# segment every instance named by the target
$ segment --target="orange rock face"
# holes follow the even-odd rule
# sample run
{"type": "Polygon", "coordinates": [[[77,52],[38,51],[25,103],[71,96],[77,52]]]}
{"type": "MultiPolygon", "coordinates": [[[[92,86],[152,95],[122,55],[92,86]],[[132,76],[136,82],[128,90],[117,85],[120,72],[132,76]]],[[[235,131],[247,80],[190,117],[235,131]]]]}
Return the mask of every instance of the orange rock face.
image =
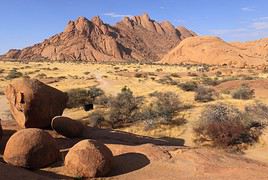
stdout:
{"type": "Polygon", "coordinates": [[[23,79],[18,79],[13,81],[6,89],[5,93],[10,105],[10,109],[13,116],[15,120],[16,120],[20,127],[25,128],[50,128],[52,118],[58,115],[61,115],[66,105],[68,98],[67,94],[62,92],[43,83],[37,80],[33,79],[21,78],[23,79]]]}
{"type": "Polygon", "coordinates": [[[158,23],[150,18],[147,14],[140,16],[135,16],[131,18],[126,17],[120,22],[113,26],[106,24],[98,17],[93,17],[90,21],[84,17],[80,17],[74,21],[70,21],[65,28],[64,32],[55,35],[38,44],[19,50],[11,50],[1,58],[5,59],[40,60],[44,59],[73,61],[77,60],[88,61],[157,61],[166,53],[183,39],[189,37],[196,35],[184,28],[184,30],[177,29],[170,23],[166,21],[161,23],[158,23]]]}
{"type": "Polygon", "coordinates": [[[78,143],[71,148],[65,158],[65,166],[69,173],[73,175],[75,177],[97,177],[104,176],[109,172],[111,167],[112,153],[105,145],[96,141],[90,140],[83,140],[78,143]]]}
{"type": "Polygon", "coordinates": [[[46,132],[39,129],[32,128],[28,129],[24,129],[17,132],[11,136],[7,143],[4,153],[4,160],[9,164],[22,167],[34,169],[39,168],[45,167],[49,165],[57,160],[59,156],[59,151],[57,148],[56,141],[46,132]]]}
{"type": "MultiPolygon", "coordinates": [[[[255,67],[265,67],[265,64],[267,64],[268,56],[268,39],[263,39],[258,41],[241,43],[228,43],[217,37],[209,36],[198,36],[185,39],[176,47],[164,56],[160,62],[165,63],[173,64],[186,63],[205,64],[224,65],[228,65],[238,67],[254,66],[255,67]]],[[[183,31],[181,27],[181,31],[183,31]]]]}

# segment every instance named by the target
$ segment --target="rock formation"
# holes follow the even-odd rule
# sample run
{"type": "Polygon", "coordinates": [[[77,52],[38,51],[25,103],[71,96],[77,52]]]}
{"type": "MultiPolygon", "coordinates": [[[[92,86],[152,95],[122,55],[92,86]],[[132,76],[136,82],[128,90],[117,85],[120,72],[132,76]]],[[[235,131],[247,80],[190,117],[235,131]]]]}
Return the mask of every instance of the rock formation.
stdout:
{"type": "Polygon", "coordinates": [[[23,78],[19,79],[13,81],[6,89],[5,93],[10,105],[10,109],[12,114],[20,127],[25,128],[50,128],[52,118],[58,115],[62,114],[67,102],[68,98],[67,94],[62,92],[39,81],[34,79],[23,78]]]}
{"type": "Polygon", "coordinates": [[[150,19],[147,13],[141,16],[126,17],[120,22],[113,26],[106,24],[97,16],[89,20],[83,17],[79,17],[76,21],[69,21],[64,31],[49,38],[38,44],[20,50],[12,49],[0,58],[5,59],[38,60],[47,59],[51,60],[82,61],[134,61],[155,61],[160,60],[160,58],[183,39],[189,37],[197,35],[184,27],[182,31],[179,29],[174,27],[171,23],[167,21],[160,23],[150,19]]]}
{"type": "Polygon", "coordinates": [[[268,39],[265,39],[254,42],[238,43],[228,43],[217,37],[207,36],[196,36],[198,37],[193,37],[183,40],[178,46],[171,50],[168,54],[164,56],[160,62],[163,63],[175,64],[184,63],[194,63],[198,64],[202,63],[206,64],[223,65],[228,65],[237,67],[254,66],[261,66],[265,64],[268,59],[268,39]]]}
{"type": "Polygon", "coordinates": [[[103,144],[99,142],[91,140],[83,140],[78,143],[71,148],[65,158],[65,166],[69,173],[74,176],[77,177],[99,177],[104,176],[109,172],[111,168],[112,152],[103,144]]]}
{"type": "Polygon", "coordinates": [[[59,156],[59,151],[57,147],[56,142],[48,133],[42,130],[33,128],[24,129],[17,132],[11,136],[7,143],[4,153],[4,160],[9,164],[16,166],[34,169],[45,167],[49,165],[57,160],[59,156]]]}
{"type": "Polygon", "coordinates": [[[51,124],[52,129],[54,130],[58,133],[66,137],[71,138],[78,138],[83,136],[83,131],[85,127],[84,126],[81,122],[77,120],[73,120],[67,117],[59,116],[57,116],[53,118],[51,124]]]}

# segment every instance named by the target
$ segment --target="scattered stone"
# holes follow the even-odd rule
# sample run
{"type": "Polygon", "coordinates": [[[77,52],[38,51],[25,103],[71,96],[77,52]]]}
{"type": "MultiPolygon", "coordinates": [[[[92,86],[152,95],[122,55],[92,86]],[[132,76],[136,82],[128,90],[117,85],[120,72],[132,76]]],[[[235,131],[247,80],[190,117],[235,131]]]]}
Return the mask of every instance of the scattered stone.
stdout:
{"type": "Polygon", "coordinates": [[[90,140],[83,140],[78,143],[71,148],[66,156],[65,161],[65,166],[67,170],[72,176],[79,177],[100,177],[104,176],[110,171],[111,167],[111,160],[113,155],[109,148],[103,144],[96,141],[90,140]]]}
{"type": "Polygon", "coordinates": [[[52,118],[62,114],[67,102],[68,98],[67,94],[62,92],[39,81],[35,79],[22,78],[13,81],[12,83],[7,86],[5,93],[10,105],[10,109],[12,114],[20,127],[25,128],[46,128],[50,127],[52,118]]]}
{"type": "Polygon", "coordinates": [[[84,125],[79,121],[71,119],[67,117],[61,116],[57,116],[53,118],[51,124],[52,129],[54,130],[58,133],[66,137],[71,138],[77,138],[82,137],[84,128],[84,125]]]}
{"type": "Polygon", "coordinates": [[[56,142],[51,135],[43,130],[34,128],[30,128],[28,129],[24,129],[17,132],[11,136],[6,145],[3,158],[5,162],[12,165],[26,168],[35,169],[45,167],[53,163],[57,160],[59,156],[59,151],[56,142]]]}

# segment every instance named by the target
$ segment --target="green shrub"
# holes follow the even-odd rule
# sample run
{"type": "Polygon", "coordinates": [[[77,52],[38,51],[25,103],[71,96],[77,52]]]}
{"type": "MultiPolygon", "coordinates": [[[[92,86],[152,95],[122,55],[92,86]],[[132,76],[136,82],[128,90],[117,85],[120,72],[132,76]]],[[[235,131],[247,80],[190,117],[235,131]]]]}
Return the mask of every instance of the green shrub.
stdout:
{"type": "Polygon", "coordinates": [[[183,108],[182,104],[179,99],[179,98],[175,93],[171,92],[155,92],[150,94],[151,97],[155,98],[150,104],[144,107],[141,113],[141,114],[140,118],[146,122],[148,127],[150,126],[150,127],[157,123],[170,123],[173,119],[177,112],[181,111],[183,108]]]}
{"type": "Polygon", "coordinates": [[[240,88],[237,89],[232,92],[232,97],[235,99],[242,99],[246,100],[254,98],[254,93],[255,95],[254,89],[251,89],[248,85],[242,84],[240,88]]]}
{"type": "Polygon", "coordinates": [[[182,83],[178,85],[182,90],[187,91],[195,91],[198,86],[196,82],[194,81],[187,81],[189,82],[182,83]]]}
{"type": "Polygon", "coordinates": [[[213,101],[214,99],[215,92],[214,89],[203,86],[198,86],[198,88],[194,91],[196,92],[195,96],[195,100],[201,102],[206,102],[213,101]]]}
{"type": "Polygon", "coordinates": [[[9,80],[21,77],[24,75],[20,72],[19,72],[14,68],[11,70],[10,70],[8,74],[5,78],[5,79],[9,80]]]}
{"type": "Polygon", "coordinates": [[[91,97],[90,97],[87,89],[82,89],[78,88],[80,89],[73,89],[67,92],[68,94],[69,100],[68,98],[67,108],[74,108],[81,107],[86,103],[91,102],[93,101],[91,97]]]}
{"type": "Polygon", "coordinates": [[[105,94],[103,90],[100,88],[94,87],[90,87],[92,88],[89,88],[88,92],[89,96],[93,99],[93,101],[97,98],[95,97],[101,96],[105,94]]]}
{"type": "Polygon", "coordinates": [[[177,85],[179,82],[173,79],[169,76],[165,76],[157,80],[158,83],[170,85],[177,85]]]}
{"type": "Polygon", "coordinates": [[[109,118],[112,124],[113,128],[116,128],[128,123],[135,121],[136,118],[134,117],[137,115],[139,107],[138,109],[138,107],[140,103],[138,99],[134,96],[132,91],[127,87],[125,86],[126,87],[122,88],[120,93],[118,93],[116,97],[111,100],[111,106],[109,114],[110,118],[109,118]]]}

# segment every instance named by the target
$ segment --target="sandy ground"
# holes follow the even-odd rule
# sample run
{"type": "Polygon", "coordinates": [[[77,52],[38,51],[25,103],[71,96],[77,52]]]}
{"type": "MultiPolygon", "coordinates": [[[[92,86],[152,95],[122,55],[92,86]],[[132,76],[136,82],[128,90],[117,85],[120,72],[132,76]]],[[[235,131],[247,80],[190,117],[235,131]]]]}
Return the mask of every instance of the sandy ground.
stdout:
{"type": "MultiPolygon", "coordinates": [[[[0,92],[3,92],[5,87],[10,81],[4,78],[10,70],[15,67],[21,72],[25,73],[31,77],[37,78],[63,91],[67,91],[74,88],[85,88],[93,86],[97,86],[103,89],[107,95],[116,95],[125,84],[132,89],[135,95],[148,97],[148,94],[158,90],[163,92],[170,91],[177,93],[184,104],[192,105],[192,107],[181,112],[177,116],[187,120],[187,123],[179,126],[173,125],[160,125],[153,129],[144,131],[144,123],[139,123],[118,130],[126,132],[148,137],[156,138],[167,141],[169,146],[161,144],[161,149],[166,149],[171,156],[168,160],[155,160],[165,155],[158,151],[154,157],[151,152],[146,152],[146,148],[136,147],[139,144],[143,144],[150,143],[160,145],[152,139],[150,140],[144,137],[140,139],[129,140],[129,134],[116,134],[119,136],[111,136],[110,131],[94,131],[92,138],[99,139],[108,145],[116,156],[114,162],[114,166],[109,178],[114,179],[206,179],[267,179],[268,161],[268,145],[267,147],[268,136],[267,129],[263,134],[259,143],[251,147],[242,155],[233,155],[212,149],[206,149],[199,147],[193,142],[194,136],[192,130],[193,125],[197,122],[201,111],[207,104],[221,102],[232,104],[241,109],[246,105],[252,103],[257,100],[268,103],[268,88],[266,87],[267,81],[267,74],[258,73],[259,80],[249,82],[256,92],[256,99],[245,101],[232,99],[229,95],[221,94],[215,101],[208,103],[199,103],[194,100],[194,92],[186,92],[173,85],[160,84],[151,78],[153,77],[157,79],[175,73],[181,76],[172,78],[182,83],[196,78],[188,75],[189,72],[193,72],[200,76],[203,74],[198,72],[194,68],[188,69],[184,67],[170,66],[128,64],[120,65],[96,64],[80,64],[68,63],[64,64],[56,63],[34,63],[24,64],[20,63],[0,62],[0,68],[4,69],[4,73],[0,74],[0,92]],[[135,77],[136,71],[140,72],[153,73],[154,75],[147,78],[139,78],[135,77]],[[38,78],[41,73],[46,74],[46,78],[38,78]],[[130,165],[120,166],[128,161],[130,165]]],[[[6,130],[6,139],[18,128],[9,113],[7,102],[4,96],[0,94],[0,116],[3,126],[6,130]]],[[[61,164],[36,172],[37,174],[52,178],[69,178],[61,164]]],[[[216,69],[206,74],[213,78],[216,71],[221,71],[225,75],[232,75],[245,74],[256,76],[256,70],[251,73],[244,69],[216,69]]],[[[77,109],[66,109],[63,114],[74,119],[80,120],[88,118],[88,113],[79,108],[77,109]]],[[[235,82],[229,82],[223,83],[215,88],[220,91],[230,88],[234,88],[244,81],[235,82]]],[[[2,170],[13,168],[0,164],[0,173],[8,170],[2,170]]],[[[31,172],[18,169],[18,174],[22,173],[31,176],[31,172]]],[[[70,146],[74,142],[66,142],[70,146]]]]}

